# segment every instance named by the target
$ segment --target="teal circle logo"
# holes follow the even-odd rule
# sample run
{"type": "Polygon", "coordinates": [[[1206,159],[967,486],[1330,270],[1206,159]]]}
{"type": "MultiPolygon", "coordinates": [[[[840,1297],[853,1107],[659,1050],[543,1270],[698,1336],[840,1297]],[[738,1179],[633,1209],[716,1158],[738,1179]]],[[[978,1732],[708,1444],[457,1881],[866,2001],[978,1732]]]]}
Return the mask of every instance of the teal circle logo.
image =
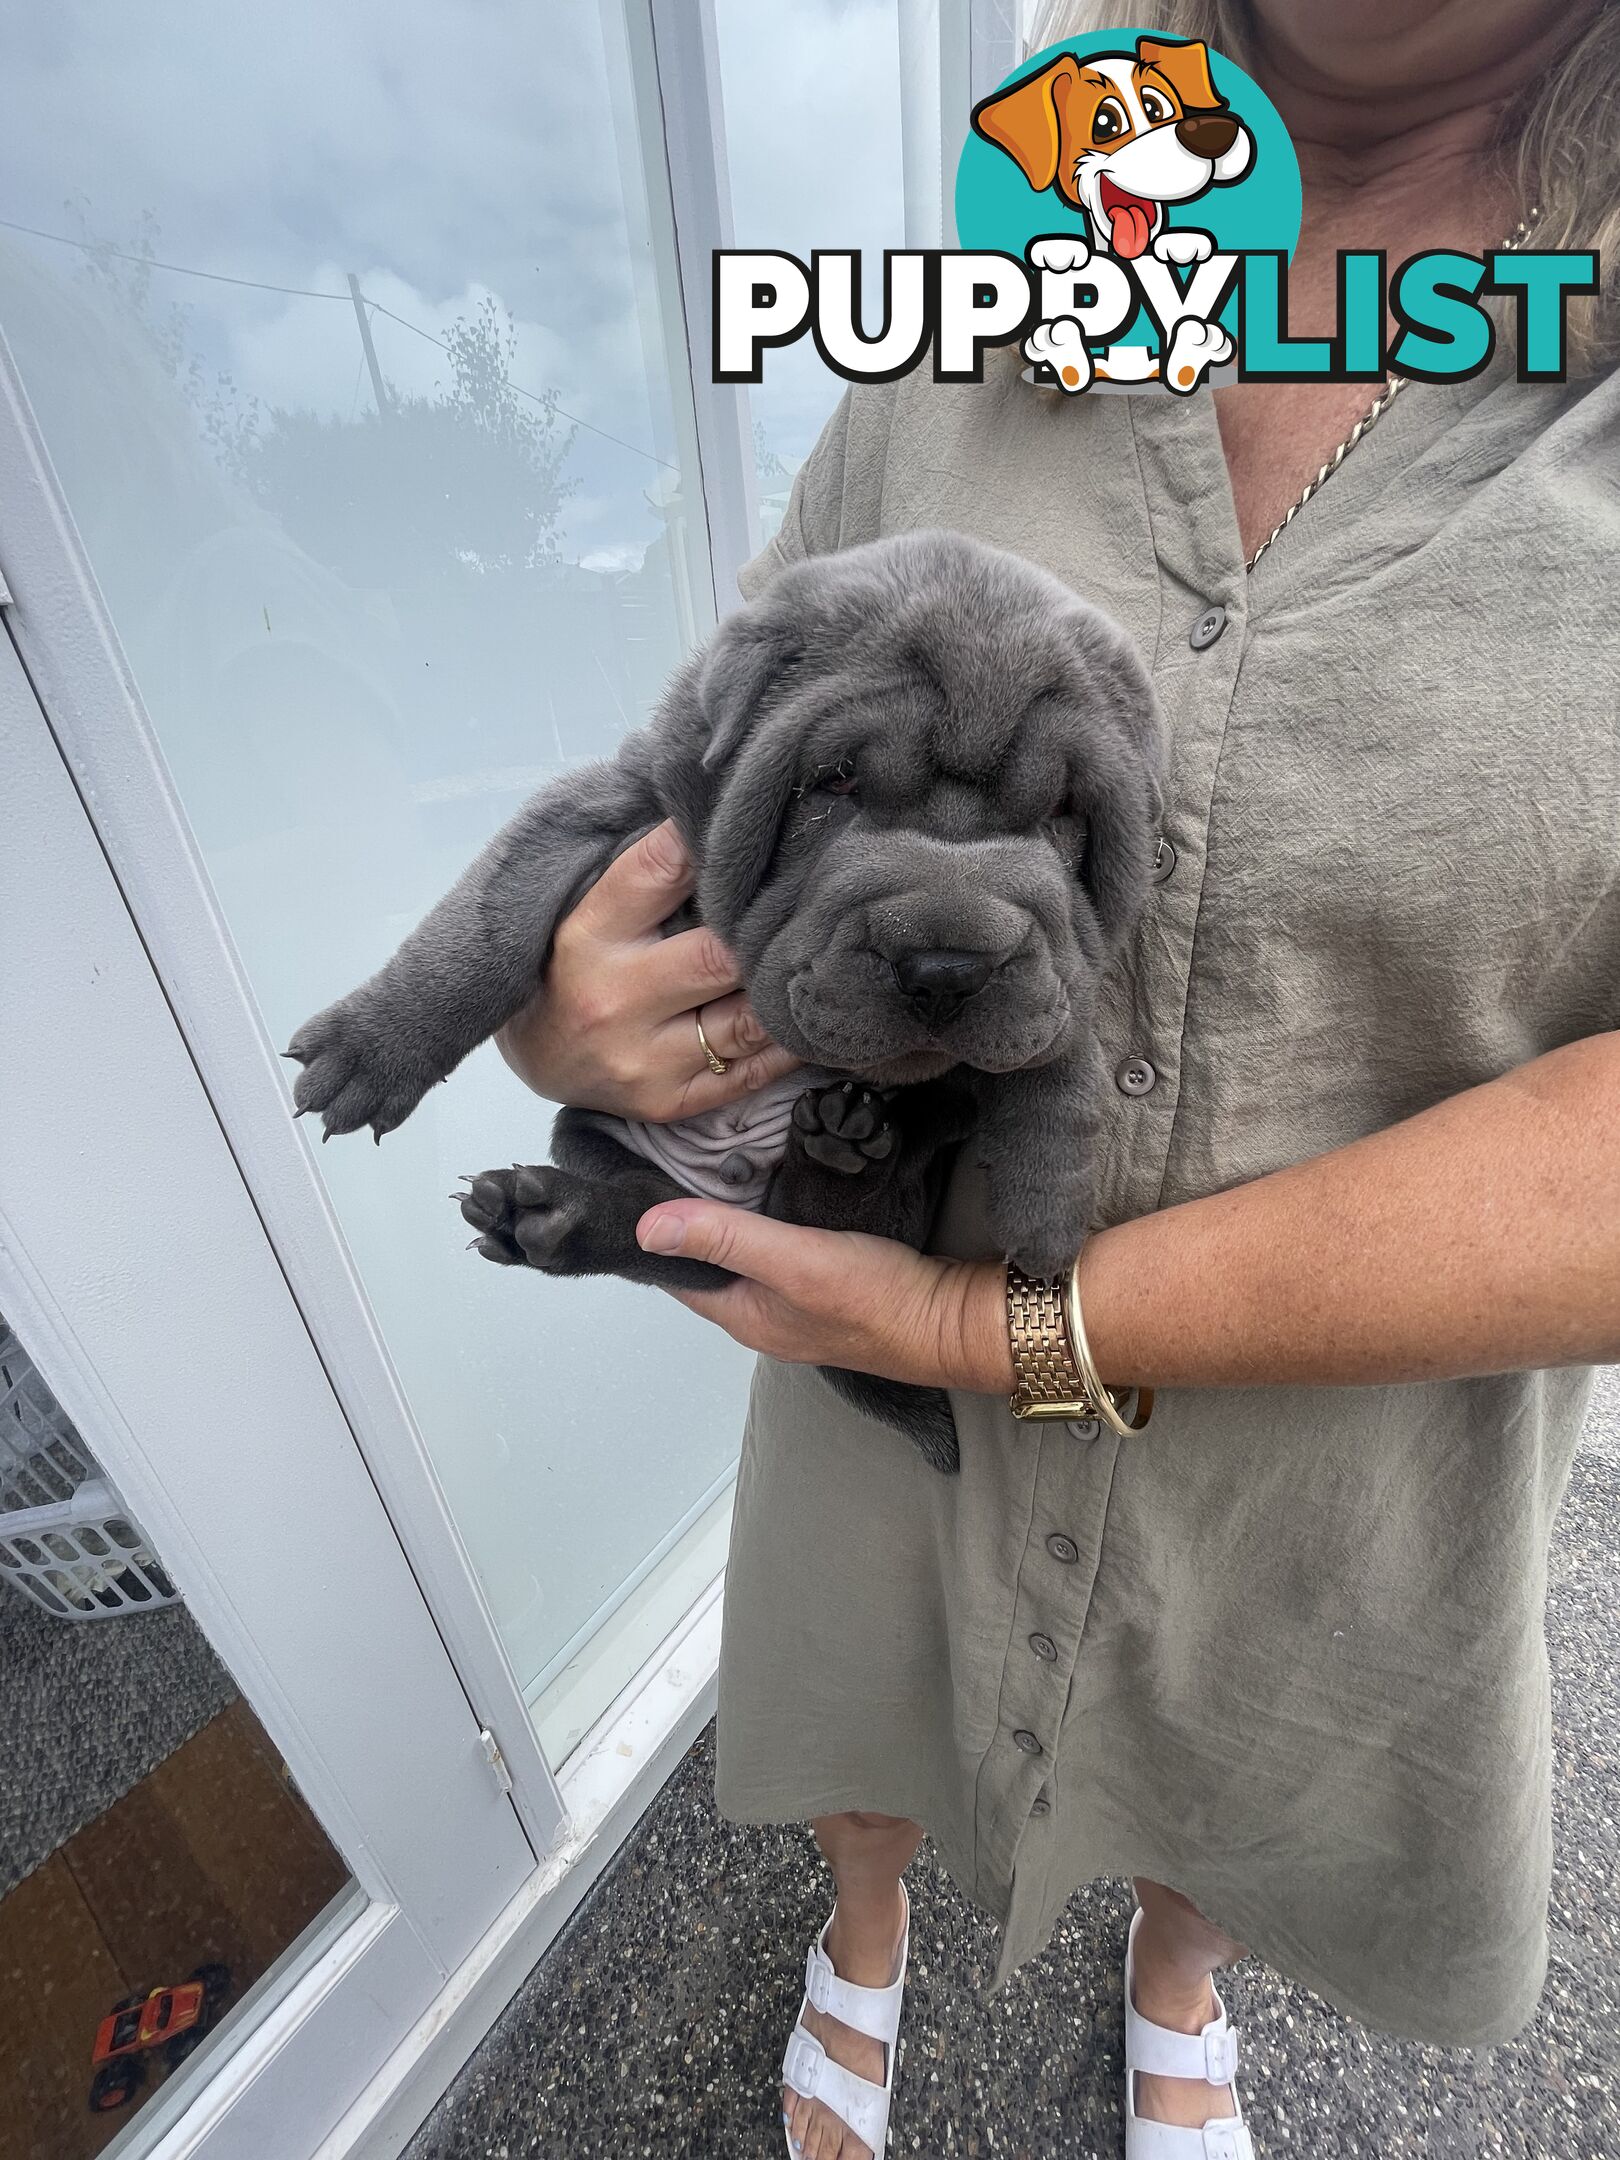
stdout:
{"type": "MultiPolygon", "coordinates": [[[[955,209],[959,247],[1024,256],[1033,241],[1070,238],[1094,257],[1128,265],[1147,256],[1181,265],[1197,262],[1204,235],[1218,252],[1275,251],[1291,259],[1299,234],[1302,200],[1298,161],[1285,125],[1272,103],[1242,68],[1200,42],[1164,38],[1146,29],[1092,32],[1053,45],[1032,56],[975,108],[956,176],[955,209]]],[[[1154,330],[1140,310],[1113,340],[1121,346],[1151,343],[1154,330]]],[[[1219,319],[1230,326],[1235,303],[1228,301],[1219,319]]]]}

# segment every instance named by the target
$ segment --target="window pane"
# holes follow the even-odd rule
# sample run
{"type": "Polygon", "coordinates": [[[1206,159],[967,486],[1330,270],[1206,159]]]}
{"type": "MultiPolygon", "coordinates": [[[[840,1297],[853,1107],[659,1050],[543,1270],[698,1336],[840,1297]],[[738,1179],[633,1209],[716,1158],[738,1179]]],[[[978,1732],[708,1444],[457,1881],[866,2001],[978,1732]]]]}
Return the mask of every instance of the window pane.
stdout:
{"type": "MultiPolygon", "coordinates": [[[[751,0],[715,0],[735,243],[738,247],[785,250],[808,263],[814,248],[861,249],[863,258],[863,299],[868,323],[881,320],[883,249],[905,245],[899,7],[896,0],[780,0],[768,9],[751,0]],[[790,86],[791,124],[784,125],[784,86],[790,86]]],[[[762,542],[780,525],[792,479],[845,388],[807,338],[765,354],[762,384],[751,390],[762,542]]]]}
{"type": "MultiPolygon", "coordinates": [[[[0,231],[0,315],[273,1039],[373,971],[497,826],[550,775],[611,751],[712,616],[712,589],[662,203],[648,192],[644,134],[657,109],[633,84],[619,0],[561,9],[485,0],[333,7],[316,0],[159,0],[132,12],[69,1],[17,25],[0,90],[0,205],[16,230],[0,231]]],[[[715,1332],[648,1290],[501,1272],[465,1252],[467,1231],[446,1197],[462,1172],[544,1158],[550,1114],[484,1049],[378,1153],[360,1137],[317,1152],[345,1234],[520,1678],[534,1697],[570,1666],[568,1734],[629,1676],[636,1586],[707,1565],[740,1427],[746,1360],[715,1332]],[[581,1644],[611,1612],[618,1651],[580,1676],[581,1644]]]]}

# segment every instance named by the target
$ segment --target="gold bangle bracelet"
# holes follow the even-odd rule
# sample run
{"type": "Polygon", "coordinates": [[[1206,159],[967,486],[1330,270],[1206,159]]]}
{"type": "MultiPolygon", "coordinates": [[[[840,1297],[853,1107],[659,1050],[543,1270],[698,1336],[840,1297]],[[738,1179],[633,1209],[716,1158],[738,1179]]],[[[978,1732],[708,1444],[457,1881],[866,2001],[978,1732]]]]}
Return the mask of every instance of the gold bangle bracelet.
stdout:
{"type": "Polygon", "coordinates": [[[1111,1390],[1100,1378],[1084,1327],[1079,1288],[1080,1254],[1069,1269],[1063,1290],[1063,1308],[1070,1351],[1086,1391],[1095,1406],[1095,1412],[1118,1436],[1125,1437],[1142,1430],[1150,1420],[1154,1401],[1153,1390],[1146,1388],[1111,1390]],[[1135,1416],[1126,1420],[1117,1404],[1134,1392],[1136,1396],[1135,1416]]]}

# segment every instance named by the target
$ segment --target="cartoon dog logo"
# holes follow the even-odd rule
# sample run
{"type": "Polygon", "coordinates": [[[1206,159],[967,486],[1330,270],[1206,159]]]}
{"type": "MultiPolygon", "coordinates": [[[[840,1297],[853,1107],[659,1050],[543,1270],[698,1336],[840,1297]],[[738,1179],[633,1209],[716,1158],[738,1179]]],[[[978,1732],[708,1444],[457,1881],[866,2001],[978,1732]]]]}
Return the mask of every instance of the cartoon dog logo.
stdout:
{"type": "Polygon", "coordinates": [[[1254,138],[1214,88],[1206,44],[1142,37],[1133,53],[1061,55],[1038,73],[982,100],[971,115],[975,131],[1013,159],[1035,191],[1053,190],[1065,204],[1085,215],[1093,248],[1129,260],[1147,253],[1166,223],[1165,205],[1192,202],[1213,186],[1231,184],[1245,175],[1254,157],[1254,138]]]}

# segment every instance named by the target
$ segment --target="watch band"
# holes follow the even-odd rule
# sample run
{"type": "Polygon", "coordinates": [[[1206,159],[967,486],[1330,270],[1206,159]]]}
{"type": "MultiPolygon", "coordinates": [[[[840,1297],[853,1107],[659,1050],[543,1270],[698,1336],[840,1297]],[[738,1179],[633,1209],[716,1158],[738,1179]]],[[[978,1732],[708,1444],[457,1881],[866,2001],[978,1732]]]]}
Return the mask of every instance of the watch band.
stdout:
{"type": "Polygon", "coordinates": [[[1006,1307],[1015,1386],[1008,1403],[1015,1419],[1089,1419],[1099,1414],[1073,1356],[1065,1323],[1063,1278],[1031,1278],[1009,1260],[1006,1272],[1006,1307]]]}

